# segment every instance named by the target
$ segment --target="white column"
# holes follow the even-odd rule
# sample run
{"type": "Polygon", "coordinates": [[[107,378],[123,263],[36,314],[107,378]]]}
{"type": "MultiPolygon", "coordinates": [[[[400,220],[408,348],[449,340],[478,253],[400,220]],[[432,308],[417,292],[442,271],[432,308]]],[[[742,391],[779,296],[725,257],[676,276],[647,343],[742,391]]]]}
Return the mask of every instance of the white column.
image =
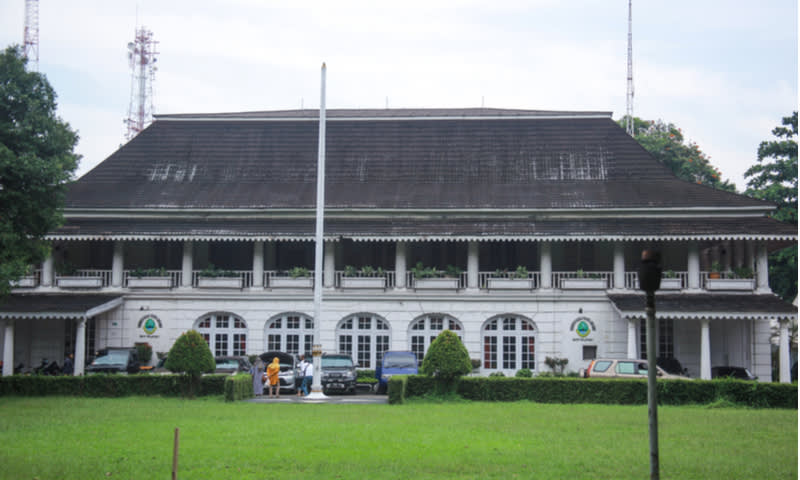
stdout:
{"type": "Polygon", "coordinates": [[[80,376],[84,374],[85,360],[85,345],[86,323],[86,318],[82,318],[77,321],[76,330],[75,348],[74,357],[74,376],[80,376]]]}
{"type": "Polygon", "coordinates": [[[335,282],[335,249],[336,245],[335,242],[327,242],[324,246],[324,263],[323,270],[324,274],[323,283],[324,288],[334,288],[335,282]]]}
{"type": "Polygon", "coordinates": [[[40,283],[42,287],[52,287],[54,283],[54,259],[51,251],[41,265],[41,274],[40,283]]]}
{"type": "Polygon", "coordinates": [[[407,253],[407,246],[406,242],[398,241],[396,244],[395,267],[395,288],[400,289],[404,289],[407,287],[406,283],[407,261],[406,255],[407,253]]]}
{"type": "Polygon", "coordinates": [[[632,359],[638,359],[637,344],[637,339],[636,330],[637,319],[632,318],[628,319],[627,336],[627,358],[632,359]]]}
{"type": "Polygon", "coordinates": [[[115,288],[121,288],[123,283],[124,257],[124,243],[121,241],[115,241],[113,245],[112,270],[111,279],[111,286],[115,288]]]}
{"type": "Polygon", "coordinates": [[[553,288],[552,281],[552,267],[551,242],[540,242],[540,288],[545,289],[549,289],[553,288]]]}
{"type": "Polygon", "coordinates": [[[789,330],[790,322],[783,320],[779,322],[780,333],[779,356],[779,379],[780,383],[791,383],[790,360],[790,339],[789,330]]]}
{"type": "Polygon", "coordinates": [[[14,321],[8,318],[5,322],[3,357],[3,363],[2,376],[9,376],[13,375],[14,363],[14,321]]]}
{"type": "Polygon", "coordinates": [[[758,244],[756,256],[756,265],[757,287],[756,293],[770,293],[772,292],[769,285],[768,255],[766,243],[762,242],[758,244]]]}
{"type": "Polygon", "coordinates": [[[193,242],[188,240],[183,243],[182,269],[181,288],[192,288],[193,255],[193,242]]]}
{"type": "Polygon", "coordinates": [[[709,319],[701,319],[701,348],[700,371],[700,378],[706,380],[711,380],[711,366],[710,343],[710,338],[709,319]]]}
{"type": "Polygon", "coordinates": [[[475,241],[470,241],[468,244],[467,278],[467,288],[470,290],[477,290],[479,281],[479,244],[475,241]]]}
{"type": "Polygon", "coordinates": [[[700,290],[700,259],[699,246],[697,242],[693,241],[688,244],[687,262],[688,280],[688,284],[687,286],[689,290],[700,290]]]}
{"type": "Polygon", "coordinates": [[[625,288],[625,267],[624,248],[624,244],[620,242],[614,243],[613,262],[613,289],[619,290],[625,288]]]}
{"type": "Polygon", "coordinates": [[[252,289],[262,289],[264,285],[263,277],[264,279],[264,242],[260,241],[256,241],[253,245],[253,254],[252,277],[252,289]]]}

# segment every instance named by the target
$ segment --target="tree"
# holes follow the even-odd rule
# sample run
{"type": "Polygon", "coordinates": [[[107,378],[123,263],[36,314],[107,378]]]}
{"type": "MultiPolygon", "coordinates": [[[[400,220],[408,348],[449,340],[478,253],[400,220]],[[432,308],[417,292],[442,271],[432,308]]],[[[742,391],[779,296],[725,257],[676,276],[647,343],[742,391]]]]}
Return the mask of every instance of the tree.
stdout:
{"type": "Polygon", "coordinates": [[[472,364],[468,352],[457,335],[449,330],[443,330],[431,344],[422,362],[421,373],[435,377],[441,393],[452,391],[457,378],[472,371],[472,364]]]}
{"type": "MultiPolygon", "coordinates": [[[[782,119],[782,125],[773,129],[772,133],[777,139],[761,142],[758,149],[757,163],[746,170],[747,186],[746,195],[771,202],[778,207],[770,216],[780,221],[798,226],[797,206],[798,198],[798,147],[797,143],[798,127],[798,114],[796,110],[792,115],[782,119]]],[[[769,261],[770,266],[769,279],[771,288],[783,299],[790,302],[797,298],[797,245],[795,244],[771,254],[769,261]]]]}
{"type": "Polygon", "coordinates": [[[189,387],[188,396],[193,397],[195,391],[199,386],[201,374],[213,372],[216,367],[215,361],[208,345],[198,331],[194,330],[189,330],[181,335],[175,342],[169,352],[164,366],[167,370],[178,373],[184,373],[189,379],[189,387]]]}
{"type": "MultiPolygon", "coordinates": [[[[646,121],[634,116],[634,137],[640,145],[644,148],[660,162],[666,166],[679,178],[692,182],[709,186],[717,189],[734,192],[736,186],[727,180],[722,181],[720,171],[711,164],[707,155],[701,151],[698,145],[693,142],[686,142],[681,129],[670,123],[665,123],[661,120],[655,121],[646,121]]],[[[617,122],[622,126],[625,119],[623,118],[617,122]]]]}
{"type": "Polygon", "coordinates": [[[56,115],[56,94],[44,75],[26,70],[27,59],[23,57],[20,47],[13,45],[0,54],[0,300],[8,294],[10,281],[17,280],[26,273],[29,267],[42,261],[48,253],[49,245],[43,239],[44,235],[58,227],[63,220],[61,212],[67,180],[71,179],[79,159],[73,151],[79,135],[56,115]]]}

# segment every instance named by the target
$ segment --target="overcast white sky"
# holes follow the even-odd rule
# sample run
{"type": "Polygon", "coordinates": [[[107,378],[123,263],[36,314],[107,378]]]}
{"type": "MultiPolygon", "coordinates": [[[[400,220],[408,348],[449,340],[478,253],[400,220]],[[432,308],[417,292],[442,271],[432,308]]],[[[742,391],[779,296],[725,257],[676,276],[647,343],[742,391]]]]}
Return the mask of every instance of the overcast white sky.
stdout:
{"type": "MultiPolygon", "coordinates": [[[[426,1],[408,0],[402,2],[263,0],[40,0],[40,67],[58,93],[59,115],[80,132],[78,151],[83,157],[77,175],[86,173],[123,144],[132,82],[126,48],[138,23],[151,29],[159,43],[155,93],[155,113],[180,113],[318,108],[320,95],[320,65],[327,62],[327,108],[349,108],[468,107],[611,111],[615,120],[625,114],[627,31],[627,0],[426,1]]],[[[771,130],[797,107],[798,63],[797,4],[795,0],[746,1],[728,0],[633,0],[635,115],[647,119],[661,119],[678,125],[742,191],[744,171],[755,162],[758,143],[772,137],[771,130]]],[[[0,0],[0,47],[23,41],[24,0],[0,0]]]]}

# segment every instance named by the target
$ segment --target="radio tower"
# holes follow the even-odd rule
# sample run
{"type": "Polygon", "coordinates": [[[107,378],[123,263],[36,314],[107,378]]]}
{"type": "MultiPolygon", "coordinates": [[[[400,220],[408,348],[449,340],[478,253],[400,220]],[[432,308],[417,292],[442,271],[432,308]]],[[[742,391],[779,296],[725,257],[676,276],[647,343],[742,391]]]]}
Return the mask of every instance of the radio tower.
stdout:
{"type": "Polygon", "coordinates": [[[154,110],[153,103],[153,85],[156,69],[156,46],[158,42],[153,40],[153,33],[144,27],[140,27],[136,31],[134,42],[128,43],[128,57],[131,70],[131,92],[128,116],[124,121],[127,126],[126,140],[130,140],[145,128],[151,122],[154,110]]]}
{"type": "Polygon", "coordinates": [[[25,24],[24,29],[23,52],[24,57],[29,60],[29,65],[31,70],[38,71],[39,51],[39,13],[38,0],[26,0],[25,5],[25,24]]]}
{"type": "Polygon", "coordinates": [[[626,131],[630,136],[634,136],[633,105],[634,90],[633,81],[632,54],[632,0],[628,0],[629,5],[628,20],[627,65],[627,84],[626,107],[626,131]]]}

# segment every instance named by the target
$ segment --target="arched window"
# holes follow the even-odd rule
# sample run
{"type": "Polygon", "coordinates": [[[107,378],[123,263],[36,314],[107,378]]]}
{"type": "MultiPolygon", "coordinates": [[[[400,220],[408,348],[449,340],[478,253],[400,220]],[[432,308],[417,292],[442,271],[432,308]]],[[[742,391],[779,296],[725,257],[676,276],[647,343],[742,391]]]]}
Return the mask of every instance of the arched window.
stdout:
{"type": "Polygon", "coordinates": [[[264,339],[265,337],[265,351],[279,351],[294,354],[311,354],[312,350],[314,323],[312,318],[306,315],[299,313],[284,313],[269,320],[266,325],[264,339]]]}
{"type": "Polygon", "coordinates": [[[247,343],[247,325],[245,321],[239,317],[233,314],[225,312],[217,312],[205,316],[199,319],[195,324],[195,328],[207,342],[214,356],[224,356],[228,355],[239,356],[246,355],[247,343]]]}
{"type": "Polygon", "coordinates": [[[389,350],[390,340],[390,330],[388,322],[374,314],[366,313],[360,313],[348,317],[341,321],[337,327],[336,332],[339,353],[351,355],[358,368],[374,368],[377,364],[376,360],[381,359],[384,353],[389,350]]]}
{"type": "Polygon", "coordinates": [[[484,325],[482,331],[483,359],[483,368],[489,370],[501,370],[514,371],[524,368],[535,370],[535,324],[529,319],[515,315],[502,315],[488,320],[484,325]]]}
{"type": "Polygon", "coordinates": [[[415,353],[419,362],[422,362],[425,354],[432,341],[444,330],[450,330],[457,334],[459,338],[463,341],[462,335],[463,329],[461,324],[454,318],[448,315],[440,314],[429,314],[418,318],[410,324],[408,336],[410,350],[415,353]]]}

